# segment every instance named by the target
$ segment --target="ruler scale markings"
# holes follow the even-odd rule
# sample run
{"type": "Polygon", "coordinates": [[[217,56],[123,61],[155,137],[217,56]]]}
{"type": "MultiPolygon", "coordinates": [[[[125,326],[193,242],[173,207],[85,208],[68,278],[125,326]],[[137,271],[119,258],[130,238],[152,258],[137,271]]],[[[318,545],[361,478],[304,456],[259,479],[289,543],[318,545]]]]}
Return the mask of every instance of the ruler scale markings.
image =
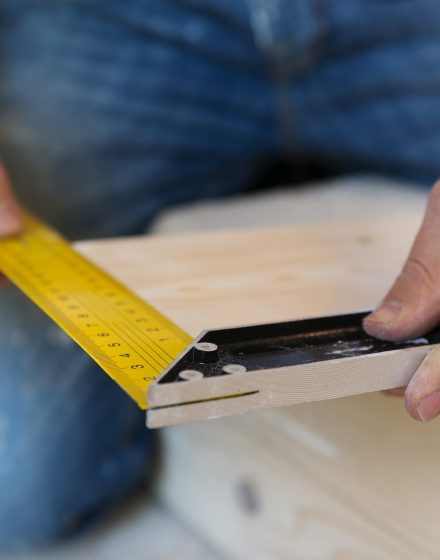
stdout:
{"type": "Polygon", "coordinates": [[[163,350],[151,336],[145,333],[143,329],[133,324],[133,321],[131,321],[121,313],[119,314],[125,322],[129,325],[129,329],[137,331],[146,343],[147,342],[151,348],[161,359],[167,363],[169,363],[169,361],[174,359],[167,351],[163,350]],[[165,357],[159,353],[161,350],[165,357]]]}
{"type": "MultiPolygon", "coordinates": [[[[16,268],[14,271],[14,275],[17,279],[17,284],[20,284],[21,287],[29,283],[29,280],[20,268],[16,268]]],[[[50,307],[55,308],[50,300],[43,296],[44,300],[44,305],[50,307]]],[[[75,329],[80,332],[80,330],[76,324],[72,322],[72,329],[75,329]]],[[[67,320],[71,320],[70,319],[67,312],[64,312],[67,320]]],[[[69,297],[73,300],[73,295],[69,297]]],[[[7,258],[3,260],[7,261],[7,258]]],[[[12,265],[11,269],[14,266],[12,265]]]]}
{"type": "MultiPolygon", "coordinates": [[[[165,363],[161,365],[152,355],[151,358],[154,359],[161,367],[165,367],[169,364],[169,360],[173,358],[167,354],[168,359],[163,357],[156,349],[151,346],[152,341],[148,335],[145,335],[143,331],[138,327],[131,322],[124,314],[117,310],[114,311],[118,314],[125,326],[131,333],[136,335],[142,338],[143,342],[145,342],[158,357],[160,359],[165,363]]],[[[103,303],[106,303],[105,298],[97,293],[97,297],[100,297],[103,303]]]]}
{"type": "MultiPolygon", "coordinates": [[[[117,331],[115,330],[122,331],[122,335],[125,339],[125,337],[131,338],[127,336],[125,332],[120,329],[119,329],[113,325],[109,324],[104,320],[101,318],[102,317],[95,312],[94,313],[95,317],[109,330],[117,331]]],[[[149,362],[148,361],[148,359],[141,355],[140,352],[127,342],[126,343],[141,359],[148,363],[151,368],[155,369],[160,373],[161,369],[157,370],[157,369],[154,365],[149,362]]],[[[85,308],[90,310],[90,309],[86,304],[82,303],[82,304],[85,308]]],[[[77,302],[78,300],[81,304],[81,300],[78,299],[77,302]]],[[[97,336],[99,335],[94,335],[97,336]]]]}
{"type": "Polygon", "coordinates": [[[152,342],[148,335],[146,338],[142,331],[133,331],[131,327],[131,323],[124,318],[121,313],[121,319],[124,323],[127,330],[126,333],[130,332],[132,334],[138,334],[149,347],[158,357],[158,359],[155,358],[151,354],[150,356],[159,366],[159,367],[163,369],[169,365],[171,359],[172,360],[171,356],[168,357],[168,359],[161,356],[151,344],[152,342]],[[163,363],[158,362],[159,358],[163,363]]]}
{"type": "MultiPolygon", "coordinates": [[[[110,303],[110,307],[120,314],[132,328],[134,328],[138,336],[142,337],[143,341],[150,345],[150,343],[154,345],[159,351],[156,351],[153,347],[152,350],[156,352],[164,361],[163,367],[167,367],[174,357],[165,350],[160,347],[152,338],[144,333],[143,330],[138,327],[128,320],[124,315],[119,309],[114,309],[110,303]],[[159,350],[166,354],[166,357],[161,356],[159,350]]],[[[109,303],[106,298],[101,298],[106,302],[104,303],[109,303]]],[[[64,258],[65,254],[62,254],[60,258],[64,258]]],[[[85,259],[85,263],[89,264],[88,263],[85,259]]],[[[154,360],[153,356],[150,357],[154,360]]],[[[168,334],[172,334],[171,332],[168,334]]]]}
{"type": "MultiPolygon", "coordinates": [[[[24,285],[26,282],[26,278],[21,274],[19,270],[15,270],[15,277],[17,280],[17,285],[24,285]]],[[[49,310],[53,307],[54,312],[50,315],[56,317],[57,314],[55,313],[56,309],[52,305],[50,301],[46,300],[43,305],[49,310]]],[[[74,323],[71,323],[70,327],[72,331],[76,331],[76,335],[78,338],[83,335],[82,331],[78,329],[74,323]]],[[[112,363],[106,354],[101,352],[97,346],[98,350],[96,351],[100,353],[99,359],[106,362],[112,363]]],[[[69,319],[66,315],[64,319],[69,321],[69,319]]]]}
{"type": "MultiPolygon", "coordinates": [[[[120,329],[115,328],[115,326],[107,324],[101,317],[99,314],[95,314],[96,318],[109,330],[115,332],[121,340],[124,340],[124,344],[128,347],[129,351],[137,355],[139,359],[136,359],[137,362],[143,362],[147,364],[151,369],[155,370],[156,374],[160,373],[161,369],[159,369],[153,364],[142,354],[142,348],[137,349],[131,344],[127,340],[127,336],[125,332],[120,329]]],[[[114,356],[110,355],[117,365],[123,369],[120,364],[120,360],[115,359],[119,356],[117,355],[114,356]]],[[[102,345],[102,348],[108,348],[108,344],[113,344],[115,342],[102,345]]],[[[99,333],[96,333],[92,335],[94,339],[97,338],[99,333]]],[[[89,308],[86,306],[84,307],[87,309],[89,308]]],[[[128,369],[131,366],[127,366],[128,369]]],[[[95,342],[96,346],[98,344],[95,342]]]]}
{"type": "MultiPolygon", "coordinates": [[[[164,361],[165,366],[169,364],[170,360],[175,359],[169,353],[161,348],[149,335],[145,333],[143,329],[135,324],[135,320],[131,321],[126,315],[118,309],[115,309],[116,312],[124,322],[127,326],[130,331],[143,339],[143,340],[160,359],[164,361]],[[167,355],[164,358],[163,354],[167,355]],[[162,351],[162,354],[159,352],[162,351]]],[[[98,293],[97,296],[101,297],[102,301],[106,302],[105,297],[101,294],[98,293]]]]}
{"type": "MultiPolygon", "coordinates": [[[[162,363],[161,363],[151,354],[145,351],[144,351],[147,356],[156,363],[158,367],[157,372],[158,374],[165,369],[170,362],[163,359],[164,358],[158,358],[161,359],[162,363]]],[[[126,332],[126,336],[132,340],[133,340],[129,333],[131,333],[131,330],[126,327],[128,329],[124,332],[126,332]]]]}
{"type": "MultiPolygon", "coordinates": [[[[100,350],[98,345],[88,337],[82,345],[78,340],[83,333],[78,329],[76,324],[72,322],[70,328],[72,332],[76,331],[75,337],[74,337],[87,352],[87,341],[89,341],[96,346],[96,353],[99,352],[99,361],[97,358],[98,363],[107,369],[110,365],[113,366],[115,365],[113,361],[103,352],[100,350]]],[[[14,271],[16,280],[21,280],[20,287],[28,284],[29,280],[24,276],[19,268],[16,268],[14,271]]],[[[51,303],[42,293],[44,300],[44,305],[47,309],[53,306],[51,303]]],[[[55,310],[49,314],[58,322],[56,318],[58,315],[55,310]]],[[[131,379],[128,375],[126,379],[132,383],[137,384],[135,379],[131,379]]],[[[68,314],[64,311],[65,319],[69,320],[68,314]]],[[[75,297],[71,295],[69,296],[72,300],[75,297]]],[[[27,266],[25,269],[29,269],[27,266]]],[[[99,318],[96,319],[100,320],[99,318]]]]}
{"type": "MultiPolygon", "coordinates": [[[[164,363],[162,364],[151,354],[145,351],[145,349],[130,336],[127,332],[123,332],[123,336],[130,338],[133,343],[138,347],[138,351],[131,345],[132,350],[138,353],[139,356],[141,351],[146,354],[150,360],[154,360],[158,364],[159,368],[157,368],[146,360],[152,368],[156,370],[157,376],[164,369],[165,369],[174,358],[167,353],[168,359],[162,357],[155,349],[151,347],[151,338],[144,334],[141,329],[137,328],[134,324],[136,337],[142,337],[144,344],[146,343],[150,348],[154,352],[155,352],[164,363]]],[[[120,315],[125,321],[126,325],[131,325],[130,321],[119,310],[115,310],[111,304],[109,306],[113,312],[114,311],[120,315]]],[[[102,297],[104,303],[108,303],[106,299],[102,297]]],[[[98,294],[92,294],[95,296],[100,295],[98,294]]],[[[132,333],[133,335],[133,329],[130,329],[132,333]]],[[[61,254],[61,258],[65,257],[61,254]]],[[[106,325],[110,328],[110,325],[106,325]]]]}
{"type": "MultiPolygon", "coordinates": [[[[142,345],[137,345],[141,352],[142,350],[153,360],[157,362],[160,367],[160,369],[155,368],[154,365],[149,362],[149,365],[155,369],[157,374],[165,368],[169,363],[172,358],[170,356],[170,360],[164,360],[165,364],[159,364],[153,355],[146,352],[142,345]]],[[[133,325],[135,333],[138,337],[141,336],[147,344],[150,341],[145,337],[140,329],[136,328],[136,325],[133,325]]],[[[126,317],[125,325],[130,325],[131,324],[128,317],[126,317]]],[[[128,333],[124,331],[122,334],[123,337],[128,336],[128,333]]],[[[124,315],[118,309],[117,312],[122,316],[124,315]]],[[[156,349],[151,348],[151,344],[148,345],[153,352],[156,349]]],[[[131,345],[132,350],[135,351],[137,350],[131,345]]],[[[158,354],[160,358],[160,356],[157,351],[154,353],[158,354]]],[[[135,342],[131,336],[132,342],[135,342]]],[[[88,280],[85,284],[89,284],[88,280]]],[[[96,295],[100,295],[98,291],[96,295]]],[[[133,329],[129,330],[133,333],[133,329]]],[[[157,378],[157,375],[153,376],[157,378]]],[[[109,325],[106,326],[110,327],[109,325]]]]}
{"type": "Polygon", "coordinates": [[[48,227],[25,214],[25,231],[21,236],[0,241],[0,268],[26,294],[36,303],[94,359],[142,408],[148,408],[146,396],[148,385],[177,357],[192,339],[159,312],[106,273],[71,248],[68,242],[48,227]],[[148,332],[146,328],[158,330],[148,332]],[[100,338],[107,341],[101,344],[100,338]]]}
{"type": "MultiPolygon", "coordinates": [[[[102,319],[101,315],[95,314],[95,315],[102,324],[107,327],[107,329],[116,333],[119,337],[123,338],[131,350],[135,353],[143,360],[153,369],[155,369],[158,374],[167,366],[162,366],[156,359],[147,352],[129,335],[127,331],[118,326],[114,324],[109,324],[102,319]],[[150,361],[150,359],[156,362],[157,365],[155,365],[150,361]],[[127,340],[128,338],[132,344],[128,343],[127,340]]],[[[79,299],[77,300],[82,303],[86,309],[90,310],[90,307],[83,302],[79,299]]],[[[92,336],[98,336],[97,334],[92,336]]]]}
{"type": "MultiPolygon", "coordinates": [[[[147,303],[138,296],[130,291],[124,286],[110,276],[104,271],[100,270],[103,279],[107,280],[112,287],[117,283],[120,291],[124,293],[124,296],[146,311],[145,308],[148,308],[148,312],[152,315],[156,315],[163,323],[165,327],[168,330],[173,333],[176,338],[176,331],[179,331],[179,335],[183,338],[191,340],[189,336],[178,327],[169,321],[166,317],[161,315],[161,313],[147,303]]],[[[92,269],[97,268],[91,262],[77,253],[73,255],[80,258],[84,265],[92,269]]],[[[51,250],[55,250],[52,247],[51,250]]]]}
{"type": "MultiPolygon", "coordinates": [[[[124,336],[128,337],[139,349],[139,351],[145,353],[149,359],[153,360],[157,364],[159,368],[158,373],[168,365],[169,361],[166,360],[156,352],[154,348],[150,348],[148,339],[143,338],[143,333],[135,329],[130,328],[131,324],[123,315],[124,314],[119,314],[120,318],[117,324],[118,324],[120,329],[124,329],[124,336]],[[133,336],[143,339],[144,344],[140,345],[133,336]],[[145,345],[147,345],[148,349],[152,351],[152,354],[145,349],[145,345]],[[154,356],[153,353],[157,355],[157,357],[154,356]],[[160,359],[163,363],[159,362],[160,359]]],[[[101,303],[105,303],[101,297],[101,303]]]]}
{"type": "MultiPolygon", "coordinates": [[[[102,323],[102,324],[106,326],[108,330],[113,331],[118,331],[118,335],[129,338],[132,342],[134,344],[139,348],[137,350],[131,343],[130,345],[127,341],[127,345],[133,350],[133,352],[137,353],[140,358],[146,361],[148,361],[141,353],[143,350],[141,346],[137,342],[127,335],[126,331],[117,325],[110,323],[110,324],[101,318],[101,315],[97,314],[95,310],[94,314],[102,323]]],[[[85,308],[91,310],[90,305],[94,306],[92,301],[89,305],[82,302],[85,308]]],[[[155,368],[152,363],[148,364],[153,368],[155,368]]],[[[146,353],[149,358],[153,358],[148,354],[146,353]]],[[[161,365],[157,362],[159,366],[161,365]]]]}

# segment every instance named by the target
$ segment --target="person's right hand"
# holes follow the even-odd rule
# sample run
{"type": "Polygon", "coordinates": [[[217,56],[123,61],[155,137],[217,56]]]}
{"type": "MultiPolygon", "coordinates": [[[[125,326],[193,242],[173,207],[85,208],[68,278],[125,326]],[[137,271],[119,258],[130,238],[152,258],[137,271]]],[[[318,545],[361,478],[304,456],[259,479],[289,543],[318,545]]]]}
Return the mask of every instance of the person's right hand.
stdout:
{"type": "MultiPolygon", "coordinates": [[[[10,237],[21,233],[23,227],[20,207],[14,196],[12,188],[6,171],[3,165],[0,162],[0,238],[10,237]]],[[[0,274],[0,287],[4,282],[4,277],[0,274]]]]}

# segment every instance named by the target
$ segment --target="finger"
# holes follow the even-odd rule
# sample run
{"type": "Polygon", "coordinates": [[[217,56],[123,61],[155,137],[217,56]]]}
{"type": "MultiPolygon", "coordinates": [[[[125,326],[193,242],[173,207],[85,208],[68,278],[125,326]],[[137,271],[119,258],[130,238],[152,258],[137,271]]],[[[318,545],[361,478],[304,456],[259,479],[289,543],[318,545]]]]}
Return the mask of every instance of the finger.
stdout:
{"type": "Polygon", "coordinates": [[[405,395],[405,404],[409,413],[416,419],[424,422],[429,421],[436,417],[440,411],[440,347],[430,352],[412,378],[407,388],[405,395]]]}
{"type": "Polygon", "coordinates": [[[15,198],[5,169],[0,163],[0,237],[5,237],[15,235],[21,232],[22,226],[22,222],[20,209],[18,203],[15,198]]]}
{"type": "Polygon", "coordinates": [[[440,321],[440,180],[431,191],[424,220],[401,273],[377,310],[364,319],[364,329],[371,335],[386,340],[396,341],[420,336],[434,327],[440,321]]]}

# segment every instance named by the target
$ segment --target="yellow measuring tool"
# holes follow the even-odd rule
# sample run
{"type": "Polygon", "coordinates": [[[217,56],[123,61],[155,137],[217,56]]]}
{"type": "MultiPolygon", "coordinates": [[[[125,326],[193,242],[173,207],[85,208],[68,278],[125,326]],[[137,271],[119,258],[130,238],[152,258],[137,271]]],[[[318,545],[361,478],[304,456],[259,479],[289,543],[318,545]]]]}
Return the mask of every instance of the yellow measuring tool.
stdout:
{"type": "Polygon", "coordinates": [[[147,397],[147,388],[183,350],[192,341],[188,335],[159,312],[101,269],[75,251],[65,239],[47,225],[26,214],[24,218],[24,230],[21,236],[0,240],[0,270],[48,315],[98,363],[137,403],[143,409],[148,408],[147,397]]]}

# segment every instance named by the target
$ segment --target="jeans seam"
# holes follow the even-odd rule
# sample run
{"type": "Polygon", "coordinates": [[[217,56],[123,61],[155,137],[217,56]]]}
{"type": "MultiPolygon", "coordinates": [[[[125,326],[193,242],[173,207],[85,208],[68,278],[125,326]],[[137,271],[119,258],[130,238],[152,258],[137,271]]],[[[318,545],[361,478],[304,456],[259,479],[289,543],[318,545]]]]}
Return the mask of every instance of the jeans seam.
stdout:
{"type": "MultiPolygon", "coordinates": [[[[309,0],[311,9],[312,40],[304,52],[298,52],[295,58],[295,48],[289,49],[291,55],[270,50],[270,46],[262,44],[258,37],[255,21],[251,22],[258,47],[263,56],[268,76],[273,85],[276,109],[275,116],[280,137],[280,142],[286,157],[293,152],[296,144],[295,107],[293,106],[292,91],[296,78],[310,69],[318,62],[320,53],[328,35],[327,12],[327,0],[309,0]]],[[[251,12],[253,5],[253,0],[248,0],[251,12]]]]}

